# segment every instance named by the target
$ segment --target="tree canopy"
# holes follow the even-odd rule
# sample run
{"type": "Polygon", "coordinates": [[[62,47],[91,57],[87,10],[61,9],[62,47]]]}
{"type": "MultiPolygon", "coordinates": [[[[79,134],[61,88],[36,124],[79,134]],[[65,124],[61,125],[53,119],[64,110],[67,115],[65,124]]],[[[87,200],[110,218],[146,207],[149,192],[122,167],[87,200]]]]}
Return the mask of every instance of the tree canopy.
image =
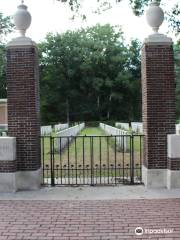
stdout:
{"type": "Polygon", "coordinates": [[[12,22],[11,23],[11,18],[9,16],[5,17],[4,17],[2,13],[0,11],[0,43],[2,43],[4,39],[4,38],[8,33],[12,32],[14,26],[12,22]]]}
{"type": "Polygon", "coordinates": [[[118,119],[131,120],[140,118],[141,99],[140,90],[140,45],[137,40],[133,40],[130,45],[125,45],[121,30],[109,25],[101,26],[97,25],[76,31],[68,31],[63,34],[49,34],[44,42],[40,44],[41,58],[40,56],[41,76],[41,103],[42,121],[46,123],[52,121],[64,121],[68,120],[73,121],[91,120],[118,119]]]}
{"type": "Polygon", "coordinates": [[[0,98],[5,98],[6,96],[6,85],[5,68],[5,38],[7,34],[13,31],[14,26],[11,21],[10,17],[4,17],[2,13],[0,13],[0,98]]]}

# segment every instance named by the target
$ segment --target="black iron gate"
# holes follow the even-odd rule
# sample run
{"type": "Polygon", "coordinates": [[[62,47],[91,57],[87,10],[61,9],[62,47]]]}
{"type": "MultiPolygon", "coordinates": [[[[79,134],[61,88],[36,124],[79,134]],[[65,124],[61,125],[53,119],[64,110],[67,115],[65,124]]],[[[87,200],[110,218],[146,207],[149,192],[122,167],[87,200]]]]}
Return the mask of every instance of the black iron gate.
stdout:
{"type": "Polygon", "coordinates": [[[90,186],[99,185],[133,184],[141,184],[141,178],[142,153],[143,147],[143,135],[120,135],[116,136],[69,136],[55,137],[47,136],[41,137],[41,153],[43,172],[43,183],[46,185],[92,185],[90,186]]]}

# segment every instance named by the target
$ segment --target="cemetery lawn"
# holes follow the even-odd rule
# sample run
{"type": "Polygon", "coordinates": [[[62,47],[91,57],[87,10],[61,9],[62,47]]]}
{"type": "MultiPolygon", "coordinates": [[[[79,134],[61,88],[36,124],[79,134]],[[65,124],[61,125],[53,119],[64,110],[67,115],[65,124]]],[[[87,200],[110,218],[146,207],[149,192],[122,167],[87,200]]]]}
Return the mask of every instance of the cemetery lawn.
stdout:
{"type": "MultiPolygon", "coordinates": [[[[120,164],[121,166],[125,166],[130,163],[130,152],[126,152],[124,153],[120,151],[115,151],[115,143],[112,139],[104,137],[98,137],[101,136],[106,136],[105,132],[99,128],[92,127],[90,128],[86,128],[81,131],[78,136],[86,136],[84,137],[78,137],[70,143],[69,149],[66,147],[61,154],[59,154],[57,148],[55,139],[54,152],[54,164],[61,167],[69,165],[78,166],[84,164],[84,166],[91,165],[92,159],[92,148],[93,150],[93,165],[98,165],[96,166],[102,165],[111,166],[120,164]],[[91,136],[97,136],[92,140],[91,136]]],[[[47,137],[40,142],[44,141],[44,165],[47,164],[50,166],[50,158],[51,160],[50,151],[50,138],[47,137]]],[[[139,159],[140,157],[140,144],[139,137],[135,137],[134,144],[134,164],[141,164],[139,159]]],[[[43,142],[42,145],[43,147],[43,142]]]]}

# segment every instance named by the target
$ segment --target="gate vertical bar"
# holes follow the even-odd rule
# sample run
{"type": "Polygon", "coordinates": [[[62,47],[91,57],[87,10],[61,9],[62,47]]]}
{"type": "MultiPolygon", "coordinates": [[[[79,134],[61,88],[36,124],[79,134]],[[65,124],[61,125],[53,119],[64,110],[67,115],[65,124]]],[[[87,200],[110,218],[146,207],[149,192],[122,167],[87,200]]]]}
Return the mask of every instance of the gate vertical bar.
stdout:
{"type": "Polygon", "coordinates": [[[102,159],[101,146],[101,135],[99,138],[99,144],[100,158],[100,185],[101,183],[101,171],[102,159]]]}
{"type": "Polygon", "coordinates": [[[140,182],[142,182],[142,137],[140,134],[140,182]]]}
{"type": "Polygon", "coordinates": [[[131,135],[131,152],[130,150],[131,154],[130,169],[130,180],[131,184],[134,184],[134,137],[135,136],[131,135]]]}
{"type": "Polygon", "coordinates": [[[45,169],[45,164],[44,151],[44,137],[41,137],[41,153],[42,161],[43,175],[43,183],[44,185],[44,181],[45,175],[44,173],[45,169]]]}
{"type": "Polygon", "coordinates": [[[93,166],[94,168],[93,164],[94,166],[93,161],[93,138],[91,135],[90,140],[90,147],[91,151],[90,149],[91,155],[91,186],[94,186],[94,171],[93,166]]]}
{"type": "Polygon", "coordinates": [[[108,185],[109,183],[109,136],[107,136],[107,166],[108,180],[108,185]]]}
{"type": "Polygon", "coordinates": [[[84,141],[85,137],[83,137],[83,184],[85,184],[85,153],[84,146],[85,148],[84,144],[84,141]]]}
{"type": "MultiPolygon", "coordinates": [[[[76,179],[76,186],[77,184],[77,178],[78,170],[77,157],[77,149],[76,136],[75,137],[75,167],[76,171],[75,169],[76,179]]],[[[72,180],[73,178],[73,173],[72,175],[72,180]]],[[[80,170],[79,169],[79,171],[80,171],[80,170]]]]}
{"type": "Polygon", "coordinates": [[[62,143],[61,142],[62,140],[60,136],[58,143],[59,141],[59,150],[60,148],[59,155],[60,153],[59,159],[60,163],[60,167],[61,171],[60,169],[61,173],[60,171],[61,177],[61,185],[62,183],[62,177],[63,171],[62,166],[63,168],[62,161],[62,143]]]}
{"type": "Polygon", "coordinates": [[[54,178],[54,162],[53,164],[54,159],[53,154],[54,156],[53,145],[53,139],[51,135],[50,138],[50,154],[51,168],[51,186],[54,186],[55,185],[54,178]]]}
{"type": "Polygon", "coordinates": [[[115,183],[116,185],[116,172],[117,158],[116,154],[117,150],[117,145],[116,147],[117,143],[117,139],[116,138],[118,136],[115,136],[115,183]]]}
{"type": "Polygon", "coordinates": [[[67,137],[68,141],[67,145],[68,149],[67,154],[68,152],[68,183],[70,186],[70,158],[69,145],[70,144],[69,137],[67,137]]]}
{"type": "MultiPolygon", "coordinates": [[[[124,138],[123,140],[123,145],[122,150],[123,148],[122,157],[123,161],[122,165],[123,175],[123,184],[125,180],[125,171],[124,166],[125,168],[125,161],[124,163],[125,159],[124,144],[124,138]]],[[[121,169],[121,164],[120,167],[121,169]]],[[[120,173],[120,175],[121,175],[121,174],[120,173]]]]}

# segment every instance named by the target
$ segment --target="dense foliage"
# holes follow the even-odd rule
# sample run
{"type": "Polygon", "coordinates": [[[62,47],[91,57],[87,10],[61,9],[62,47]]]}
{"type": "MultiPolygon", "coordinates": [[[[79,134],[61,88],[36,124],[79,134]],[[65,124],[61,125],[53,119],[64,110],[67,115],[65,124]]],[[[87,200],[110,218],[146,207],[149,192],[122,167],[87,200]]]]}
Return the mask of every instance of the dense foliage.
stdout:
{"type": "Polygon", "coordinates": [[[5,46],[0,44],[0,98],[5,98],[6,96],[6,83],[5,68],[5,46]]]}
{"type": "Polygon", "coordinates": [[[6,85],[5,68],[5,36],[9,33],[13,31],[14,26],[11,21],[10,17],[4,17],[2,13],[0,13],[0,98],[5,98],[6,96],[6,85]]]}
{"type": "Polygon", "coordinates": [[[140,85],[140,46],[138,42],[134,40],[129,46],[125,45],[123,36],[120,30],[108,25],[101,26],[97,26],[79,30],[75,32],[69,31],[60,35],[48,35],[45,42],[41,43],[39,47],[41,52],[40,62],[41,70],[41,104],[42,120],[44,123],[54,121],[59,121],[106,120],[110,119],[125,120],[138,120],[140,117],[141,102],[140,85]]]}
{"type": "Polygon", "coordinates": [[[13,30],[14,25],[13,25],[9,16],[5,17],[4,17],[2,13],[0,11],[0,43],[2,43],[4,39],[5,36],[13,30]]]}

